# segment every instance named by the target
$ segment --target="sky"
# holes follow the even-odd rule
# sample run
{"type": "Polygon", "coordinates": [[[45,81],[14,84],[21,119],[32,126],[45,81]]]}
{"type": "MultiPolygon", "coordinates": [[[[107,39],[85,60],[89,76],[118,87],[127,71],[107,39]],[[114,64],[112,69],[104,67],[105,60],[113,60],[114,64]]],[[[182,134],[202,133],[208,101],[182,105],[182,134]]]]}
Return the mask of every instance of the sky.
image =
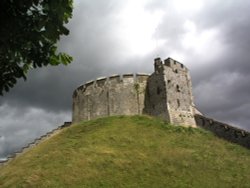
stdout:
{"type": "Polygon", "coordinates": [[[58,44],[60,50],[73,56],[74,60],[69,66],[46,67],[32,70],[28,73],[28,81],[19,80],[16,86],[11,91],[0,98],[0,160],[33,140],[67,121],[71,121],[72,95],[75,88],[89,80],[102,76],[108,76],[114,74],[133,73],[140,72],[153,73],[153,60],[157,57],[164,59],[170,57],[182,63],[189,68],[193,84],[193,93],[196,106],[204,115],[250,131],[250,97],[250,36],[250,24],[249,20],[250,14],[250,1],[242,0],[154,0],[75,0],[73,16],[67,26],[70,30],[70,36],[62,37],[58,44]]]}

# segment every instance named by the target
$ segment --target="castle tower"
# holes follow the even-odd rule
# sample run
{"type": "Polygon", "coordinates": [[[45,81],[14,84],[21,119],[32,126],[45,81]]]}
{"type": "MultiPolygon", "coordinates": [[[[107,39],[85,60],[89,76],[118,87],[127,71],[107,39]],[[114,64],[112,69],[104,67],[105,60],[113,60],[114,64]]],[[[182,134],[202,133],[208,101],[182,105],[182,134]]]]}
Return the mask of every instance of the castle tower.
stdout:
{"type": "Polygon", "coordinates": [[[155,69],[153,75],[152,73],[148,79],[147,86],[145,96],[145,105],[144,112],[147,114],[160,117],[168,121],[173,124],[178,125],[182,125],[195,127],[196,125],[194,117],[195,109],[193,100],[191,79],[189,73],[188,69],[182,64],[170,58],[166,59],[163,63],[160,58],[156,58],[154,64],[155,69]]]}
{"type": "Polygon", "coordinates": [[[79,122],[85,120],[89,120],[97,118],[118,115],[131,115],[142,114],[144,106],[144,93],[149,75],[141,73],[131,74],[115,75],[108,77],[104,77],[96,79],[98,80],[88,82],[83,85],[79,87],[74,91],[73,98],[73,103],[72,120],[74,123],[79,122]]]}

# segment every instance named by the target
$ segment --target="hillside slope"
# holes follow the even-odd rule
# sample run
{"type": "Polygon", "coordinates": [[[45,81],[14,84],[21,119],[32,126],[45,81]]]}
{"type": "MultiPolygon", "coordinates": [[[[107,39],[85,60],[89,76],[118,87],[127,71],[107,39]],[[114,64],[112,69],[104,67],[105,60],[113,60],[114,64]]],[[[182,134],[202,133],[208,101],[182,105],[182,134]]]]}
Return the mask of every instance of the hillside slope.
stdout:
{"type": "Polygon", "coordinates": [[[203,130],[198,129],[170,126],[158,119],[144,116],[118,116],[98,119],[86,122],[66,128],[60,133],[54,136],[18,157],[7,165],[0,169],[0,187],[61,187],[169,187],[250,187],[250,151],[242,147],[217,138],[212,134],[203,130]]]}

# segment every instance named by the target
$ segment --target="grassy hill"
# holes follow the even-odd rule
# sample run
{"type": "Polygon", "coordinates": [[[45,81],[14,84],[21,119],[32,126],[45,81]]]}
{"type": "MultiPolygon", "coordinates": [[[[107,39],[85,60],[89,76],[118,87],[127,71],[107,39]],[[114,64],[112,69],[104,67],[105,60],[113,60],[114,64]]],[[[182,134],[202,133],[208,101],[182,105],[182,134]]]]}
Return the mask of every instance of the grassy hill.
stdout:
{"type": "Polygon", "coordinates": [[[30,150],[9,163],[7,166],[0,168],[0,187],[49,187],[53,188],[74,187],[176,187],[221,187],[250,187],[250,151],[242,147],[217,138],[212,134],[200,129],[187,128],[168,125],[158,119],[144,116],[120,116],[118,117],[109,117],[86,122],[66,128],[60,133],[43,142],[36,147],[30,150]]]}

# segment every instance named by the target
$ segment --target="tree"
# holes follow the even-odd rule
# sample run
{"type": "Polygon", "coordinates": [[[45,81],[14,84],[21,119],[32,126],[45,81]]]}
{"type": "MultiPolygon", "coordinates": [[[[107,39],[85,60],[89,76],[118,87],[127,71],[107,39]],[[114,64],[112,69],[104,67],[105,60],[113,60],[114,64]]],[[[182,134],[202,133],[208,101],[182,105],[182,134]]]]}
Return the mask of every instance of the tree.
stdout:
{"type": "Polygon", "coordinates": [[[72,57],[64,53],[57,52],[57,47],[56,45],[61,35],[69,35],[69,30],[64,25],[72,16],[73,0],[31,0],[33,1],[25,0],[0,0],[0,27],[1,25],[0,34],[0,94],[2,95],[4,91],[8,92],[16,83],[19,78],[26,79],[26,74],[31,68],[35,68],[50,65],[68,64],[72,61],[72,57]]]}

